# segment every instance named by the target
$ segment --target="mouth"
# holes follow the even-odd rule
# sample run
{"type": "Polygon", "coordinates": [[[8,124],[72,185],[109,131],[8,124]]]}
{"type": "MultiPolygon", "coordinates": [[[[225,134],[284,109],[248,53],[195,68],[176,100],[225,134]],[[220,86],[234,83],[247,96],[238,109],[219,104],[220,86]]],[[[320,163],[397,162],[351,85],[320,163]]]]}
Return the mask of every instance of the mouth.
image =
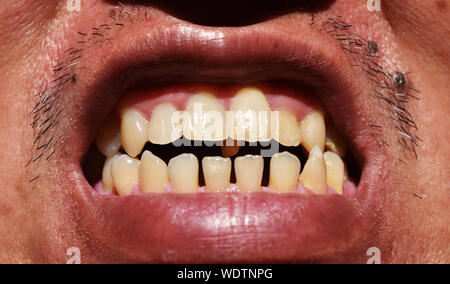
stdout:
{"type": "Polygon", "coordinates": [[[368,115],[360,102],[360,94],[364,79],[352,77],[350,59],[331,40],[306,26],[300,31],[280,30],[276,21],[243,28],[210,28],[192,25],[171,19],[159,27],[148,28],[158,16],[135,23],[123,34],[99,48],[95,54],[87,50],[83,56],[91,67],[80,71],[76,81],[87,88],[78,88],[79,123],[69,135],[73,152],[65,155],[67,194],[74,203],[73,208],[77,231],[103,252],[94,259],[108,262],[219,263],[242,262],[339,262],[364,255],[374,230],[381,197],[381,185],[377,180],[383,173],[383,153],[370,134],[364,116],[368,115]],[[298,32],[308,32],[311,36],[307,39],[298,36],[298,32]]]}

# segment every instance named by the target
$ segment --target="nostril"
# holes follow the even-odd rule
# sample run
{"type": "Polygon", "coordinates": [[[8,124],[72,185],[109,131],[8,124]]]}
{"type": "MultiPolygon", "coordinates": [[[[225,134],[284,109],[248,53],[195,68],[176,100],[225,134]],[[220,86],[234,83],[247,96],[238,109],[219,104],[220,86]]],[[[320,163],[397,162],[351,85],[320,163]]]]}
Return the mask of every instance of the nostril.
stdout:
{"type": "MultiPolygon", "coordinates": [[[[172,16],[197,25],[231,27],[252,25],[279,16],[300,11],[307,12],[313,12],[325,9],[331,5],[335,0],[259,0],[255,1],[243,0],[185,0],[181,1],[175,0],[127,0],[119,2],[122,4],[138,4],[153,7],[159,9],[172,16]]],[[[113,3],[118,1],[109,1],[113,3]]]]}

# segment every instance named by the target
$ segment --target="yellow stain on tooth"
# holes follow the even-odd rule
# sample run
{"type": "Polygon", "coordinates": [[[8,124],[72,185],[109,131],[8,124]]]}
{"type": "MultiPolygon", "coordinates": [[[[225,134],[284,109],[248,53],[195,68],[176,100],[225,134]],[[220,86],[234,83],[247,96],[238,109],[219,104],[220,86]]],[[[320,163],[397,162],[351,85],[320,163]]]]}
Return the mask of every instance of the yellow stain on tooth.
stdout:
{"type": "Polygon", "coordinates": [[[299,178],[299,182],[306,188],[312,191],[316,194],[320,194],[324,195],[328,193],[327,180],[326,168],[322,152],[319,146],[315,146],[310,152],[309,157],[299,178]]]}
{"type": "Polygon", "coordinates": [[[324,155],[325,164],[326,164],[327,181],[328,185],[334,188],[338,194],[343,194],[343,187],[345,171],[344,168],[344,163],[341,159],[336,153],[330,152],[326,152],[324,155]]]}
{"type": "Polygon", "coordinates": [[[300,125],[301,133],[301,143],[309,153],[313,147],[318,146],[322,152],[324,151],[326,138],[326,129],[324,117],[322,113],[318,111],[313,111],[304,118],[300,125]]]}
{"type": "Polygon", "coordinates": [[[182,154],[170,160],[168,167],[169,169],[169,174],[171,185],[175,193],[196,193],[198,190],[198,183],[199,167],[198,160],[196,156],[192,154],[182,154]]]}
{"type": "Polygon", "coordinates": [[[113,179],[111,173],[111,167],[114,162],[114,161],[121,155],[117,154],[107,158],[104,164],[103,170],[102,173],[102,183],[104,191],[111,193],[114,188],[114,184],[113,179]]]}
{"type": "Polygon", "coordinates": [[[286,111],[278,111],[279,115],[279,142],[283,145],[289,147],[295,147],[300,145],[301,139],[301,129],[299,125],[295,116],[290,113],[286,111]]]}
{"type": "Polygon", "coordinates": [[[235,159],[235,173],[238,186],[241,192],[255,192],[261,190],[262,176],[263,178],[264,162],[263,158],[264,157],[260,156],[247,155],[243,157],[239,157],[235,159]]]}
{"type": "Polygon", "coordinates": [[[181,117],[177,117],[176,115],[178,112],[174,105],[168,103],[164,103],[159,105],[154,108],[149,124],[148,131],[148,138],[151,143],[161,145],[168,144],[173,142],[182,137],[182,121],[181,117]]]}
{"type": "Polygon", "coordinates": [[[122,145],[125,150],[130,157],[135,157],[141,153],[143,148],[147,141],[148,135],[148,122],[143,116],[143,115],[136,110],[129,109],[124,111],[122,115],[121,130],[121,139],[122,145]]]}
{"type": "Polygon", "coordinates": [[[287,152],[275,154],[272,158],[270,164],[270,187],[277,192],[282,193],[287,193],[292,192],[296,189],[298,177],[300,173],[301,163],[299,159],[295,156],[287,152]]]}
{"type": "Polygon", "coordinates": [[[138,183],[139,179],[138,174],[138,170],[140,165],[140,161],[136,159],[132,158],[127,155],[121,155],[114,161],[111,167],[111,173],[113,180],[115,188],[120,195],[126,195],[130,194],[132,190],[138,183]]]}
{"type": "Polygon", "coordinates": [[[232,165],[231,158],[213,157],[205,157],[202,161],[203,172],[205,177],[206,189],[209,192],[226,192],[226,191],[230,185],[230,180],[232,165]]]}
{"type": "Polygon", "coordinates": [[[168,167],[165,162],[158,157],[154,155],[149,151],[145,151],[142,156],[140,165],[139,170],[139,180],[140,188],[143,193],[163,193],[166,187],[169,183],[169,174],[168,167]]]}

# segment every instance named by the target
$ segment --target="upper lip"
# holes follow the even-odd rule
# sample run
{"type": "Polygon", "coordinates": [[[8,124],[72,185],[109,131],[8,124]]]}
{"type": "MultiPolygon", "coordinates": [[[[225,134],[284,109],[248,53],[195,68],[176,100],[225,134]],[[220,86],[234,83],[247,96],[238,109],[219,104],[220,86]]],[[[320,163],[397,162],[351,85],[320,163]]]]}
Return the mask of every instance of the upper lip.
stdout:
{"type": "Polygon", "coordinates": [[[143,77],[153,80],[189,80],[214,81],[233,80],[242,82],[272,79],[284,79],[306,83],[314,89],[338,127],[348,135],[364,169],[357,196],[352,200],[337,196],[322,196],[308,197],[288,195],[254,194],[212,194],[192,196],[158,195],[119,197],[104,197],[96,195],[81,174],[81,161],[90,146],[86,143],[74,143],[73,156],[67,158],[67,176],[70,182],[71,198],[75,201],[70,209],[76,230],[84,234],[86,242],[101,248],[102,254],[95,260],[107,262],[278,262],[338,261],[357,252],[365,245],[374,229],[376,210],[379,206],[375,200],[377,189],[373,172],[382,168],[382,159],[371,159],[376,155],[383,156],[375,150],[371,137],[366,137],[357,102],[358,91],[348,76],[350,64],[342,64],[347,59],[340,48],[305,25],[283,30],[278,29],[276,23],[264,23],[243,28],[206,28],[172,20],[149,29],[152,20],[136,23],[128,28],[126,36],[116,37],[109,45],[100,47],[94,54],[85,53],[91,67],[79,76],[88,87],[86,93],[79,94],[86,105],[102,106],[94,115],[89,107],[80,114],[81,121],[95,121],[89,134],[71,133],[69,139],[89,135],[83,139],[70,139],[74,141],[93,141],[96,130],[126,88],[143,77]]]}

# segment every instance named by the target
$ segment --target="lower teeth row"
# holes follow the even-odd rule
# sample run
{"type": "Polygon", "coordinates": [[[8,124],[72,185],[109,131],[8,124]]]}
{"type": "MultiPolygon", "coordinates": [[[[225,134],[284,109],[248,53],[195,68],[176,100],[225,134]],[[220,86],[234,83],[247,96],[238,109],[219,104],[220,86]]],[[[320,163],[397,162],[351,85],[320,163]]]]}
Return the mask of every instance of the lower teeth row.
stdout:
{"type": "MultiPolygon", "coordinates": [[[[195,193],[199,191],[199,162],[196,156],[192,154],[183,154],[171,159],[168,165],[161,159],[149,151],[145,151],[140,160],[132,158],[125,154],[117,154],[107,159],[103,169],[103,191],[111,193],[115,190],[120,195],[128,195],[136,191],[144,193],[161,193],[165,192],[184,193],[195,193]]],[[[309,190],[316,194],[325,194],[329,192],[328,187],[333,188],[337,194],[343,194],[344,182],[347,178],[344,162],[338,155],[332,152],[322,153],[320,147],[316,146],[310,151],[308,159],[300,174],[301,162],[297,157],[288,152],[275,154],[270,161],[270,173],[269,188],[278,193],[288,193],[303,189],[309,190]]],[[[229,191],[250,192],[257,192],[262,190],[262,183],[264,167],[263,156],[247,155],[235,158],[234,167],[236,179],[236,185],[231,185],[230,181],[232,169],[232,162],[230,158],[218,157],[206,157],[201,161],[205,182],[205,191],[210,192],[225,192],[229,191]]]]}

